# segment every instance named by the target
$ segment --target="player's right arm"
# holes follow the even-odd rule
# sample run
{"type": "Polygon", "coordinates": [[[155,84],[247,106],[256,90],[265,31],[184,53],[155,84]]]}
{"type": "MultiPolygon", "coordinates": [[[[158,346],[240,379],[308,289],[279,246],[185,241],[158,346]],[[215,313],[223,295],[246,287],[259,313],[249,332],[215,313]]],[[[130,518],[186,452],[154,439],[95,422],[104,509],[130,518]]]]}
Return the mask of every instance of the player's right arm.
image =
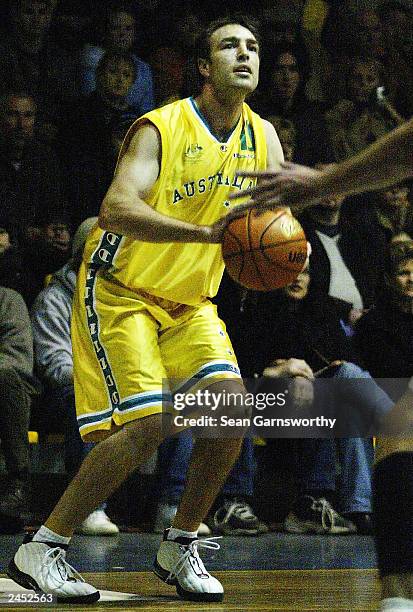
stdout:
{"type": "Polygon", "coordinates": [[[130,143],[128,148],[119,163],[112,183],[103,201],[99,216],[99,225],[102,229],[129,236],[138,240],[150,242],[211,242],[211,229],[207,226],[200,226],[185,222],[159,213],[144,201],[159,176],[161,164],[161,141],[159,132],[153,124],[147,123],[137,130],[130,143]]]}

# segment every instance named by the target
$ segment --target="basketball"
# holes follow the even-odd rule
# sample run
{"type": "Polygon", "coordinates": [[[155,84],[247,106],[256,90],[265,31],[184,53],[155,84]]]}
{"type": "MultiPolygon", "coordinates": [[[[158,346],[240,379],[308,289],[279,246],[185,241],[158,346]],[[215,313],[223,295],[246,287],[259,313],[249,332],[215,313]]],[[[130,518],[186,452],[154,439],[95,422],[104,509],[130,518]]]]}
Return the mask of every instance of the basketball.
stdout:
{"type": "Polygon", "coordinates": [[[250,209],[242,216],[231,221],[225,229],[222,244],[222,252],[227,271],[231,278],[241,285],[249,289],[260,291],[269,291],[283,287],[294,281],[304,266],[307,258],[307,242],[303,229],[298,221],[285,209],[268,210],[262,212],[255,209],[250,209]]]}

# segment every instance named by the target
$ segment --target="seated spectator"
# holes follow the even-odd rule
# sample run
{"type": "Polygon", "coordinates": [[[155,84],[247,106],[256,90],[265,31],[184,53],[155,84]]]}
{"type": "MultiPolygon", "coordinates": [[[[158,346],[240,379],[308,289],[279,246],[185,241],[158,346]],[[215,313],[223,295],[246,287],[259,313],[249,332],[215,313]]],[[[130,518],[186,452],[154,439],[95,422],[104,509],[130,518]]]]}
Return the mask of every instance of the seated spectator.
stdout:
{"type": "Polygon", "coordinates": [[[90,153],[99,158],[105,156],[110,142],[112,124],[124,121],[132,122],[138,116],[128,102],[127,98],[135,78],[135,66],[131,55],[127,52],[106,52],[99,61],[96,74],[96,89],[85,97],[78,100],[67,115],[63,124],[61,132],[61,139],[62,157],[68,165],[70,170],[76,162],[78,156],[84,153],[90,153]]]}
{"type": "Polygon", "coordinates": [[[75,46],[68,48],[61,46],[59,40],[49,35],[54,7],[50,0],[19,0],[10,3],[10,19],[9,32],[0,46],[0,92],[25,90],[35,97],[39,104],[39,115],[36,129],[39,137],[47,142],[55,142],[61,109],[73,99],[80,90],[79,82],[80,52],[75,46]]]}
{"type": "MultiPolygon", "coordinates": [[[[342,309],[338,301],[326,295],[315,297],[310,290],[310,274],[307,266],[296,280],[281,291],[266,294],[261,297],[256,315],[261,317],[260,329],[255,331],[256,367],[258,373],[263,373],[264,378],[260,384],[262,389],[271,385],[271,379],[290,378],[289,393],[292,409],[302,411],[306,404],[315,402],[327,410],[339,406],[342,413],[346,403],[350,416],[348,432],[353,436],[360,430],[365,436],[371,427],[378,427],[393,404],[386,394],[379,388],[369,374],[358,365],[358,358],[343,328],[342,309]],[[315,384],[317,379],[325,376],[338,382],[331,385],[315,384]]],[[[350,437],[344,438],[305,439],[297,441],[297,457],[299,497],[285,523],[286,530],[296,533],[314,532],[347,533],[353,528],[346,521],[355,524],[361,533],[371,532],[371,472],[373,460],[373,446],[370,438],[350,437]],[[338,499],[340,511],[345,515],[345,520],[330,507],[326,499],[331,501],[336,481],[336,451],[341,460],[341,474],[338,499]]]]}
{"type": "Polygon", "coordinates": [[[323,114],[323,109],[320,104],[309,102],[305,94],[305,86],[309,69],[307,57],[296,47],[289,45],[277,47],[269,52],[267,58],[263,60],[263,77],[257,99],[251,102],[252,106],[256,106],[261,115],[266,118],[274,116],[292,121],[296,130],[296,144],[295,161],[313,166],[316,162],[331,159],[331,152],[329,146],[323,114]]]}
{"type": "Polygon", "coordinates": [[[62,213],[67,208],[62,185],[62,172],[55,155],[47,145],[39,141],[34,134],[37,112],[37,107],[33,97],[26,92],[15,90],[0,97],[0,225],[8,228],[12,238],[22,248],[30,236],[37,219],[40,215],[44,218],[62,213]]]}
{"type": "MultiPolygon", "coordinates": [[[[254,487],[255,464],[253,444],[251,438],[245,438],[243,444],[240,456],[227,479],[222,491],[206,520],[206,524],[201,522],[198,532],[199,537],[208,535],[212,532],[226,535],[260,535],[268,532],[268,528],[255,514],[252,508],[254,487]]],[[[164,441],[159,448],[158,465],[160,478],[159,489],[161,493],[154,525],[154,533],[162,533],[171,523],[176,513],[185,485],[187,471],[193,446],[192,433],[188,430],[164,441]]]]}
{"type": "Polygon", "coordinates": [[[412,350],[413,336],[413,240],[392,243],[389,247],[386,269],[385,282],[374,307],[360,319],[356,327],[355,338],[358,350],[366,366],[373,376],[383,378],[410,378],[413,374],[413,354],[412,350]]]}
{"type": "Polygon", "coordinates": [[[320,294],[333,296],[348,303],[350,321],[354,322],[363,310],[374,303],[377,289],[382,280],[387,243],[385,234],[372,207],[359,208],[356,216],[350,204],[342,198],[329,198],[328,200],[306,210],[299,219],[312,246],[311,266],[312,270],[312,291],[320,294]]]}
{"type": "Polygon", "coordinates": [[[0,286],[12,289],[22,294],[25,290],[23,271],[23,256],[21,251],[11,237],[11,233],[8,228],[2,227],[0,230],[0,286]]]}
{"type": "Polygon", "coordinates": [[[376,60],[369,58],[354,58],[350,63],[346,85],[346,95],[330,110],[326,112],[325,117],[329,137],[335,160],[342,160],[360,151],[386,133],[390,131],[403,120],[387,99],[378,94],[378,87],[383,86],[382,75],[382,68],[376,60]]]}
{"type": "MultiPolygon", "coordinates": [[[[72,303],[77,271],[80,264],[83,250],[87,235],[91,228],[97,221],[96,217],[85,220],[76,232],[73,242],[72,257],[64,266],[53,275],[49,284],[38,296],[33,305],[31,314],[34,340],[36,367],[44,387],[44,395],[40,407],[46,410],[37,416],[41,423],[40,429],[58,425],[59,430],[63,428],[65,439],[65,465],[67,473],[72,476],[77,472],[84,458],[93,445],[82,442],[77,425],[74,397],[72,349],[70,331],[72,303]]],[[[106,516],[104,504],[87,517],[80,527],[80,533],[88,535],[113,535],[119,532],[118,527],[106,516]]]]}
{"type": "Polygon", "coordinates": [[[400,184],[376,194],[374,198],[375,205],[378,215],[379,222],[384,229],[389,243],[392,238],[403,233],[413,234],[413,212],[412,205],[409,198],[410,194],[410,188],[405,184],[400,184]]]}
{"type": "Polygon", "coordinates": [[[134,66],[134,79],[126,100],[138,117],[154,108],[154,100],[152,74],[149,65],[138,57],[133,51],[134,45],[139,34],[138,26],[135,15],[131,7],[126,3],[112,3],[107,9],[105,15],[104,31],[100,45],[86,45],[83,50],[82,87],[82,94],[90,94],[97,86],[97,74],[96,70],[99,62],[106,51],[122,53],[130,53],[134,66]]]}
{"type": "Polygon", "coordinates": [[[56,271],[67,262],[70,257],[71,229],[66,214],[56,214],[43,218],[38,217],[30,238],[26,242],[22,253],[23,263],[23,296],[29,308],[39,293],[44,287],[48,276],[56,271]]]}
{"type": "Polygon", "coordinates": [[[31,399],[39,390],[38,384],[33,375],[33,340],[27,308],[21,296],[12,289],[0,287],[0,437],[8,478],[7,486],[0,496],[0,533],[13,533],[19,531],[27,518],[30,498],[29,481],[29,451],[28,436],[31,399]]]}

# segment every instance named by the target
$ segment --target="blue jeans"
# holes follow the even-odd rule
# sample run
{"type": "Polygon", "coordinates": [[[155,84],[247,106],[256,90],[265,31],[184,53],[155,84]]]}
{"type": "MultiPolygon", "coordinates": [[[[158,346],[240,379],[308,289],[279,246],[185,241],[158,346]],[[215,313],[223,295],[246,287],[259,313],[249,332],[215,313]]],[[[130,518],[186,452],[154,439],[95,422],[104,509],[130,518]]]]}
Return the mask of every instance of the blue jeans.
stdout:
{"type": "MultiPolygon", "coordinates": [[[[193,438],[190,430],[185,430],[178,435],[165,440],[158,449],[158,466],[160,478],[160,502],[177,505],[181,499],[185,486],[187,473],[193,446],[193,438]]],[[[253,444],[251,438],[244,438],[240,456],[229,475],[223,488],[223,494],[229,496],[252,496],[255,471],[255,461],[253,444]]]]}
{"type": "MultiPolygon", "coordinates": [[[[374,450],[371,438],[351,438],[325,439],[307,439],[297,440],[297,458],[299,462],[298,479],[299,488],[304,494],[306,490],[328,490],[332,491],[336,489],[336,461],[340,462],[340,476],[338,480],[338,489],[339,507],[341,512],[371,512],[371,477],[374,458],[374,450]]],[[[346,402],[350,411],[352,406],[357,406],[359,414],[365,415],[368,420],[379,419],[393,408],[393,402],[371,377],[369,373],[352,363],[346,363],[340,366],[334,376],[335,379],[354,379],[351,384],[346,383],[344,387],[346,402]],[[362,383],[358,384],[359,379],[370,380],[370,384],[362,383]]],[[[321,401],[334,401],[334,397],[321,398],[321,401]]],[[[340,395],[340,401],[344,396],[340,395]]]]}

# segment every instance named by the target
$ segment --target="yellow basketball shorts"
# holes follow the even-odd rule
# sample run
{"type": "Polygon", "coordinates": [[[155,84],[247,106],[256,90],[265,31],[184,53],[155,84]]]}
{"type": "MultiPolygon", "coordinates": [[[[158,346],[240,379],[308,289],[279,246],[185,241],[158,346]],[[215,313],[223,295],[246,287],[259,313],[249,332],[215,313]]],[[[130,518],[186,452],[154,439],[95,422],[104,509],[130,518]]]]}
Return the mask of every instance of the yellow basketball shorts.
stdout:
{"type": "Polygon", "coordinates": [[[223,322],[219,318],[214,304],[207,300],[195,306],[182,305],[144,294],[138,294],[118,284],[101,269],[82,265],[79,272],[72,313],[72,338],[76,408],[79,427],[82,438],[98,430],[110,430],[114,424],[118,425],[172,408],[173,393],[190,391],[208,379],[241,378],[234,352],[223,322]]]}

